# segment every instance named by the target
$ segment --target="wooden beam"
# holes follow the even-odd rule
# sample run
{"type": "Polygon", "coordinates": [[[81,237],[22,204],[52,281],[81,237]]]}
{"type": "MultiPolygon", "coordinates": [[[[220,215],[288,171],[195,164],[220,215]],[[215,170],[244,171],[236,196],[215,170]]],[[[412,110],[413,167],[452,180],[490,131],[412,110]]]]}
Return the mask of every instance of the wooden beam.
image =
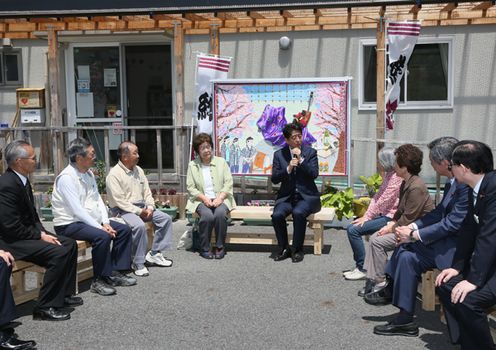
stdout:
{"type": "Polygon", "coordinates": [[[440,11],[443,12],[450,12],[457,8],[458,7],[458,3],[456,2],[452,3],[449,3],[443,7],[440,11]]]}
{"type": "Polygon", "coordinates": [[[175,113],[176,125],[182,126],[184,123],[184,58],[184,31],[182,27],[180,22],[176,22],[174,26],[174,52],[175,74],[176,78],[175,87],[175,99],[176,109],[175,113]]]}
{"type": "MultiPolygon", "coordinates": [[[[60,109],[59,92],[59,76],[58,41],[56,29],[51,28],[48,32],[48,72],[50,96],[50,123],[51,127],[62,127],[62,114],[60,109]]],[[[64,148],[62,132],[55,131],[52,136],[54,141],[54,151],[55,156],[54,163],[54,171],[56,177],[64,167],[64,148]]]]}
{"type": "Polygon", "coordinates": [[[260,13],[261,12],[253,11],[248,11],[247,14],[247,16],[253,19],[265,19],[265,16],[260,13]]]}
{"type": "Polygon", "coordinates": [[[195,13],[187,13],[183,15],[183,18],[196,22],[194,21],[203,21],[208,20],[208,18],[195,13]]]}
{"type": "Polygon", "coordinates": [[[417,5],[412,6],[412,7],[409,12],[410,13],[414,14],[418,14],[422,8],[422,7],[423,6],[415,4],[417,5]]]}
{"type": "Polygon", "coordinates": [[[219,26],[217,25],[212,25],[210,26],[209,37],[209,53],[212,54],[216,55],[220,55],[220,45],[219,30],[219,26]]]}
{"type": "MultiPolygon", "coordinates": [[[[385,17],[386,7],[382,6],[379,13],[379,19],[376,30],[376,38],[377,42],[376,49],[376,106],[377,104],[376,113],[376,140],[383,140],[385,135],[385,81],[386,75],[385,58],[386,44],[385,46],[386,36],[386,32],[385,28],[386,24],[385,17]]],[[[382,141],[376,141],[376,153],[385,146],[382,141]]],[[[379,163],[377,160],[377,170],[380,171],[379,163]]]]}
{"type": "Polygon", "coordinates": [[[214,15],[215,17],[220,19],[223,20],[230,20],[234,19],[235,21],[236,17],[232,13],[226,12],[218,12],[214,13],[214,15]]]}
{"type": "Polygon", "coordinates": [[[291,18],[295,16],[288,10],[282,10],[281,12],[281,16],[283,16],[285,18],[291,18]]]}
{"type": "Polygon", "coordinates": [[[480,10],[486,10],[495,5],[495,1],[486,1],[482,2],[478,5],[472,8],[471,10],[475,11],[480,10]]]}

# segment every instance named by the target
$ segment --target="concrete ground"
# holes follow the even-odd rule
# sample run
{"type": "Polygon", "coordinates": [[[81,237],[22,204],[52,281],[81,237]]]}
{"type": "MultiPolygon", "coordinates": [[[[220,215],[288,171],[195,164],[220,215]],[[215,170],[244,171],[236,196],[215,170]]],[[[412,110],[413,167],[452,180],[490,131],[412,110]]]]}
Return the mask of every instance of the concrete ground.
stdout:
{"type": "MultiPolygon", "coordinates": [[[[71,320],[62,322],[33,321],[31,316],[33,301],[17,307],[19,314],[17,332],[21,339],[35,339],[41,349],[302,349],[455,349],[448,342],[446,326],[439,321],[439,312],[423,312],[418,302],[416,322],[420,325],[420,337],[389,337],[373,335],[373,326],[389,321],[398,309],[392,306],[375,307],[367,304],[355,294],[363,285],[364,281],[344,281],[340,271],[353,266],[351,250],[344,230],[326,229],[325,234],[325,253],[316,257],[309,246],[303,263],[295,264],[290,261],[274,262],[269,258],[275,246],[230,246],[225,259],[208,261],[189,251],[175,250],[165,253],[175,261],[172,268],[151,268],[149,277],[139,278],[138,285],[133,287],[120,287],[116,296],[104,297],[89,292],[89,283],[80,284],[80,295],[86,303],[73,311],[71,320]]],[[[174,222],[174,244],[188,227],[185,219],[174,222]]],[[[243,230],[271,232],[272,227],[246,227],[236,223],[229,231],[243,230]]]]}

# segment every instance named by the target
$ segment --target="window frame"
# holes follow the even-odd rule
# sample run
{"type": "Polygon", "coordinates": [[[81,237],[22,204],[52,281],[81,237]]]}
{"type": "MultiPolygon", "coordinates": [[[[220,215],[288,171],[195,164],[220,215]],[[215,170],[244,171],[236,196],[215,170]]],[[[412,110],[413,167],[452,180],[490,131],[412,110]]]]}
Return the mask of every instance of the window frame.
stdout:
{"type": "MultiPolygon", "coordinates": [[[[453,37],[449,36],[445,36],[441,37],[419,37],[417,43],[418,44],[448,44],[448,53],[447,96],[447,100],[423,101],[407,101],[407,94],[408,78],[406,73],[403,79],[405,79],[404,88],[405,101],[401,102],[398,107],[399,110],[414,110],[437,109],[453,109],[453,72],[454,68],[453,47],[453,37]]],[[[358,110],[376,110],[376,102],[364,102],[365,83],[364,78],[365,69],[363,60],[364,58],[364,50],[365,46],[376,46],[376,38],[366,38],[360,39],[359,46],[358,64],[359,70],[359,90],[358,97],[359,101],[358,110]]]]}
{"type": "Polygon", "coordinates": [[[22,58],[22,49],[8,48],[0,48],[0,67],[2,75],[0,81],[0,88],[11,87],[16,87],[23,86],[23,81],[22,58]],[[13,55],[17,56],[18,80],[11,80],[7,81],[7,73],[5,63],[5,54],[13,55]]]}

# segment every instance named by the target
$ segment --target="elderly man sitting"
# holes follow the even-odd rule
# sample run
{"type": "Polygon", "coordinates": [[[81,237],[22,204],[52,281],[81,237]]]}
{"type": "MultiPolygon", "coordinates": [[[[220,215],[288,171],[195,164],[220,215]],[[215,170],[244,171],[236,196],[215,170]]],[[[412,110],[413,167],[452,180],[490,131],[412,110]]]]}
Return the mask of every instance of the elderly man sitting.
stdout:
{"type": "Polygon", "coordinates": [[[162,251],[170,248],[172,239],[172,221],[168,214],[155,210],[154,202],[147,179],[142,168],[137,165],[139,158],[138,146],[129,141],[124,141],[119,146],[118,151],[119,162],[110,171],[106,179],[106,184],[109,204],[113,215],[122,217],[132,230],[133,244],[132,255],[134,255],[132,267],[136,276],[148,276],[149,272],[144,262],[163,267],[171,267],[173,262],[162,255],[162,251]],[[151,221],[155,228],[155,233],[151,251],[146,254],[148,239],[145,226],[145,221],[151,221]]]}
{"type": "Polygon", "coordinates": [[[70,143],[67,151],[70,163],[57,177],[53,186],[52,203],[54,218],[54,227],[57,234],[79,240],[89,241],[92,245],[92,257],[94,277],[90,291],[104,296],[116,294],[115,286],[131,286],[137,283],[136,279],[121,273],[130,269],[131,243],[131,231],[128,226],[114,221],[109,221],[106,207],[98,192],[95,177],[90,168],[94,165],[95,157],[95,151],[91,143],[82,138],[77,138],[70,143]]]}

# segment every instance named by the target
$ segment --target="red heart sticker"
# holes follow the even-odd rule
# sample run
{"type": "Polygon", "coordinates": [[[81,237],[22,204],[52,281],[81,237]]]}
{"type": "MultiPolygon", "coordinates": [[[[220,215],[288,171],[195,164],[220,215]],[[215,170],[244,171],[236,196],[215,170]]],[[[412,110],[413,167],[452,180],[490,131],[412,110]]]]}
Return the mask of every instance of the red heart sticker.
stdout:
{"type": "Polygon", "coordinates": [[[21,103],[25,105],[26,104],[28,103],[29,99],[27,98],[21,98],[21,103]]]}

